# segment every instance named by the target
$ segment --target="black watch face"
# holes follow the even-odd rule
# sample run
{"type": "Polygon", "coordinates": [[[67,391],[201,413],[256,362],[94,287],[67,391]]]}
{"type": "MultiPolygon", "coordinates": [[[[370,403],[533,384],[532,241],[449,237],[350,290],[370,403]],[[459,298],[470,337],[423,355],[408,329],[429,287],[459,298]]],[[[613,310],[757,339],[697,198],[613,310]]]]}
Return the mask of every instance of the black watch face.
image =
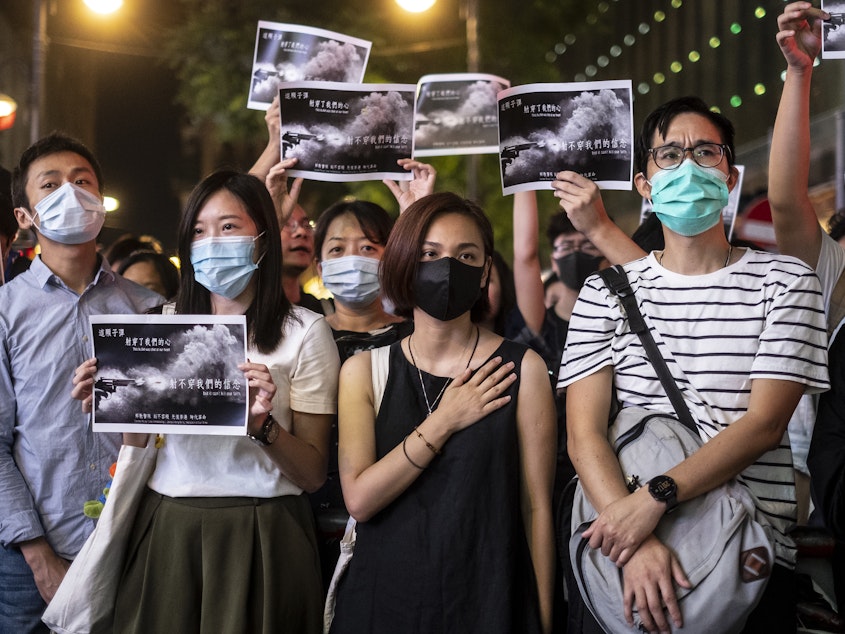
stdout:
{"type": "Polygon", "coordinates": [[[655,497],[659,499],[664,500],[672,496],[676,490],[676,486],[673,480],[667,476],[659,476],[652,479],[649,484],[649,492],[655,497]]]}

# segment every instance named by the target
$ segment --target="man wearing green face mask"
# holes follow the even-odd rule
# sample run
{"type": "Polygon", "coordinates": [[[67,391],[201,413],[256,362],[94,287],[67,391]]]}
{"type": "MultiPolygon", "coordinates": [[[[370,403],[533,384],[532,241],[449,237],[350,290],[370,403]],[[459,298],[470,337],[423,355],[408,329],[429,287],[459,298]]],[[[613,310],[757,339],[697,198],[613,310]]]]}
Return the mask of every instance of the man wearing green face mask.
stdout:
{"type": "MultiPolygon", "coordinates": [[[[766,591],[744,627],[747,632],[795,632],[795,546],[787,533],[796,520],[795,487],[787,424],[801,396],[828,388],[825,324],[819,282],[810,267],[792,257],[730,247],[719,214],[737,180],[733,149],[733,125],[697,98],[687,97],[667,102],[648,116],[635,143],[637,192],[651,200],[663,226],[665,248],[623,266],[646,321],[705,443],[701,448],[661,477],[680,503],[699,497],[733,477],[744,483],[754,498],[758,520],[769,526],[775,555],[766,591]]],[[[674,410],[637,336],[632,333],[618,301],[597,275],[586,280],[574,309],[557,387],[567,389],[567,426],[570,457],[588,496],[600,514],[583,536],[591,548],[598,549],[622,570],[625,598],[618,608],[632,625],[634,610],[648,632],[683,627],[697,632],[695,622],[686,622],[676,589],[690,587],[686,572],[653,532],[670,505],[644,486],[630,494],[606,436],[613,389],[621,406],[637,406],[672,415],[674,410]]],[[[554,183],[564,201],[567,187],[554,183]]],[[[577,586],[571,587],[570,597],[578,594],[577,586]]]]}

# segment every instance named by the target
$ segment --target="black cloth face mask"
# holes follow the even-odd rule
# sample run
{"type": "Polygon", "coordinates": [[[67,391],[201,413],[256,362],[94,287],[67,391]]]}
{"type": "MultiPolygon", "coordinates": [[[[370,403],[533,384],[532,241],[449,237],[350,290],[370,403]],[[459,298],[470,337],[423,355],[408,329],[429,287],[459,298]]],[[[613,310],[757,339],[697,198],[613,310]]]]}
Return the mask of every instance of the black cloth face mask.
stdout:
{"type": "Polygon", "coordinates": [[[554,259],[559,272],[559,278],[564,285],[573,290],[580,290],[589,275],[597,271],[604,256],[591,256],[577,251],[561,258],[554,259]]]}
{"type": "Polygon", "coordinates": [[[450,321],[470,310],[480,296],[480,288],[484,267],[478,267],[465,264],[452,257],[444,257],[436,260],[419,263],[415,285],[416,304],[424,311],[431,316],[441,321],[450,321]]]}

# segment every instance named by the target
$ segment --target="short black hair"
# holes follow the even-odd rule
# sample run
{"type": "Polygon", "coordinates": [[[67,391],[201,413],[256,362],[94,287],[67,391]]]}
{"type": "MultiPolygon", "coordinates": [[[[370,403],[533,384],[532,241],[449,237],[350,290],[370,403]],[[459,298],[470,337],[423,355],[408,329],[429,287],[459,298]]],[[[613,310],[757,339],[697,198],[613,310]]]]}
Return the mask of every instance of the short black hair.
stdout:
{"type": "Polygon", "coordinates": [[[29,169],[33,162],[45,156],[62,152],[72,152],[78,154],[90,164],[97,179],[99,191],[102,195],[104,183],[99,163],[93,153],[80,141],[61,132],[55,132],[37,141],[24,151],[17,166],[14,170],[12,177],[12,200],[15,207],[31,208],[26,192],[26,186],[29,174],[29,169]]]}
{"type": "Polygon", "coordinates": [[[317,262],[322,261],[322,247],[327,235],[328,228],[333,220],[346,214],[350,214],[355,217],[368,241],[378,244],[385,245],[393,225],[393,220],[385,209],[373,202],[361,200],[344,200],[334,204],[321,213],[316,223],[314,234],[314,254],[317,262]]]}
{"type": "Polygon", "coordinates": [[[728,146],[727,158],[729,167],[734,165],[735,150],[734,145],[735,130],[733,124],[722,114],[712,111],[703,100],[695,96],[685,96],[668,101],[658,107],[648,115],[635,142],[635,164],[638,171],[645,176],[649,155],[649,150],[652,145],[655,132],[659,132],[661,137],[665,136],[672,121],[678,116],[685,113],[691,113],[699,115],[709,120],[720,132],[722,143],[728,146]]]}
{"type": "Polygon", "coordinates": [[[549,220],[546,232],[550,246],[554,249],[554,243],[557,237],[563,234],[579,233],[572,223],[565,212],[560,212],[553,215],[549,220]]]}
{"type": "Polygon", "coordinates": [[[831,217],[828,223],[828,232],[831,238],[838,241],[845,236],[845,209],[840,209],[831,217]]]}
{"type": "Polygon", "coordinates": [[[133,252],[126,257],[122,259],[117,271],[121,276],[125,273],[127,269],[136,264],[146,262],[151,263],[155,269],[165,290],[165,298],[169,300],[175,297],[179,288],[179,271],[166,255],[162,254],[150,249],[142,249],[133,252]]]}

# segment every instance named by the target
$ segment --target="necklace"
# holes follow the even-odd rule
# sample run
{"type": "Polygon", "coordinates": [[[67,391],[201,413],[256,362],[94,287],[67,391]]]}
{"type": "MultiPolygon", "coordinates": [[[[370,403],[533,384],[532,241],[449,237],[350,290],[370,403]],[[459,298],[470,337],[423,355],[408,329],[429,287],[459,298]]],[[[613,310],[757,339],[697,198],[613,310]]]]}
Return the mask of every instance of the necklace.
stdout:
{"type": "MultiPolygon", "coordinates": [[[[433,412],[448,387],[454,378],[448,377],[439,393],[434,400],[430,403],[420,368],[416,363],[411,344],[413,334],[408,338],[408,348],[412,363],[416,368],[419,380],[422,390],[429,417],[433,412]]],[[[480,339],[480,329],[476,325],[476,335],[475,342],[466,365],[468,369],[475,353],[480,339]]]]}
{"type": "MultiPolygon", "coordinates": [[[[724,268],[728,266],[730,262],[732,254],[732,245],[729,244],[729,248],[727,256],[722,268],[724,268]]],[[[665,251],[665,249],[661,251],[657,257],[658,264],[662,266],[662,262],[665,251]]]]}

